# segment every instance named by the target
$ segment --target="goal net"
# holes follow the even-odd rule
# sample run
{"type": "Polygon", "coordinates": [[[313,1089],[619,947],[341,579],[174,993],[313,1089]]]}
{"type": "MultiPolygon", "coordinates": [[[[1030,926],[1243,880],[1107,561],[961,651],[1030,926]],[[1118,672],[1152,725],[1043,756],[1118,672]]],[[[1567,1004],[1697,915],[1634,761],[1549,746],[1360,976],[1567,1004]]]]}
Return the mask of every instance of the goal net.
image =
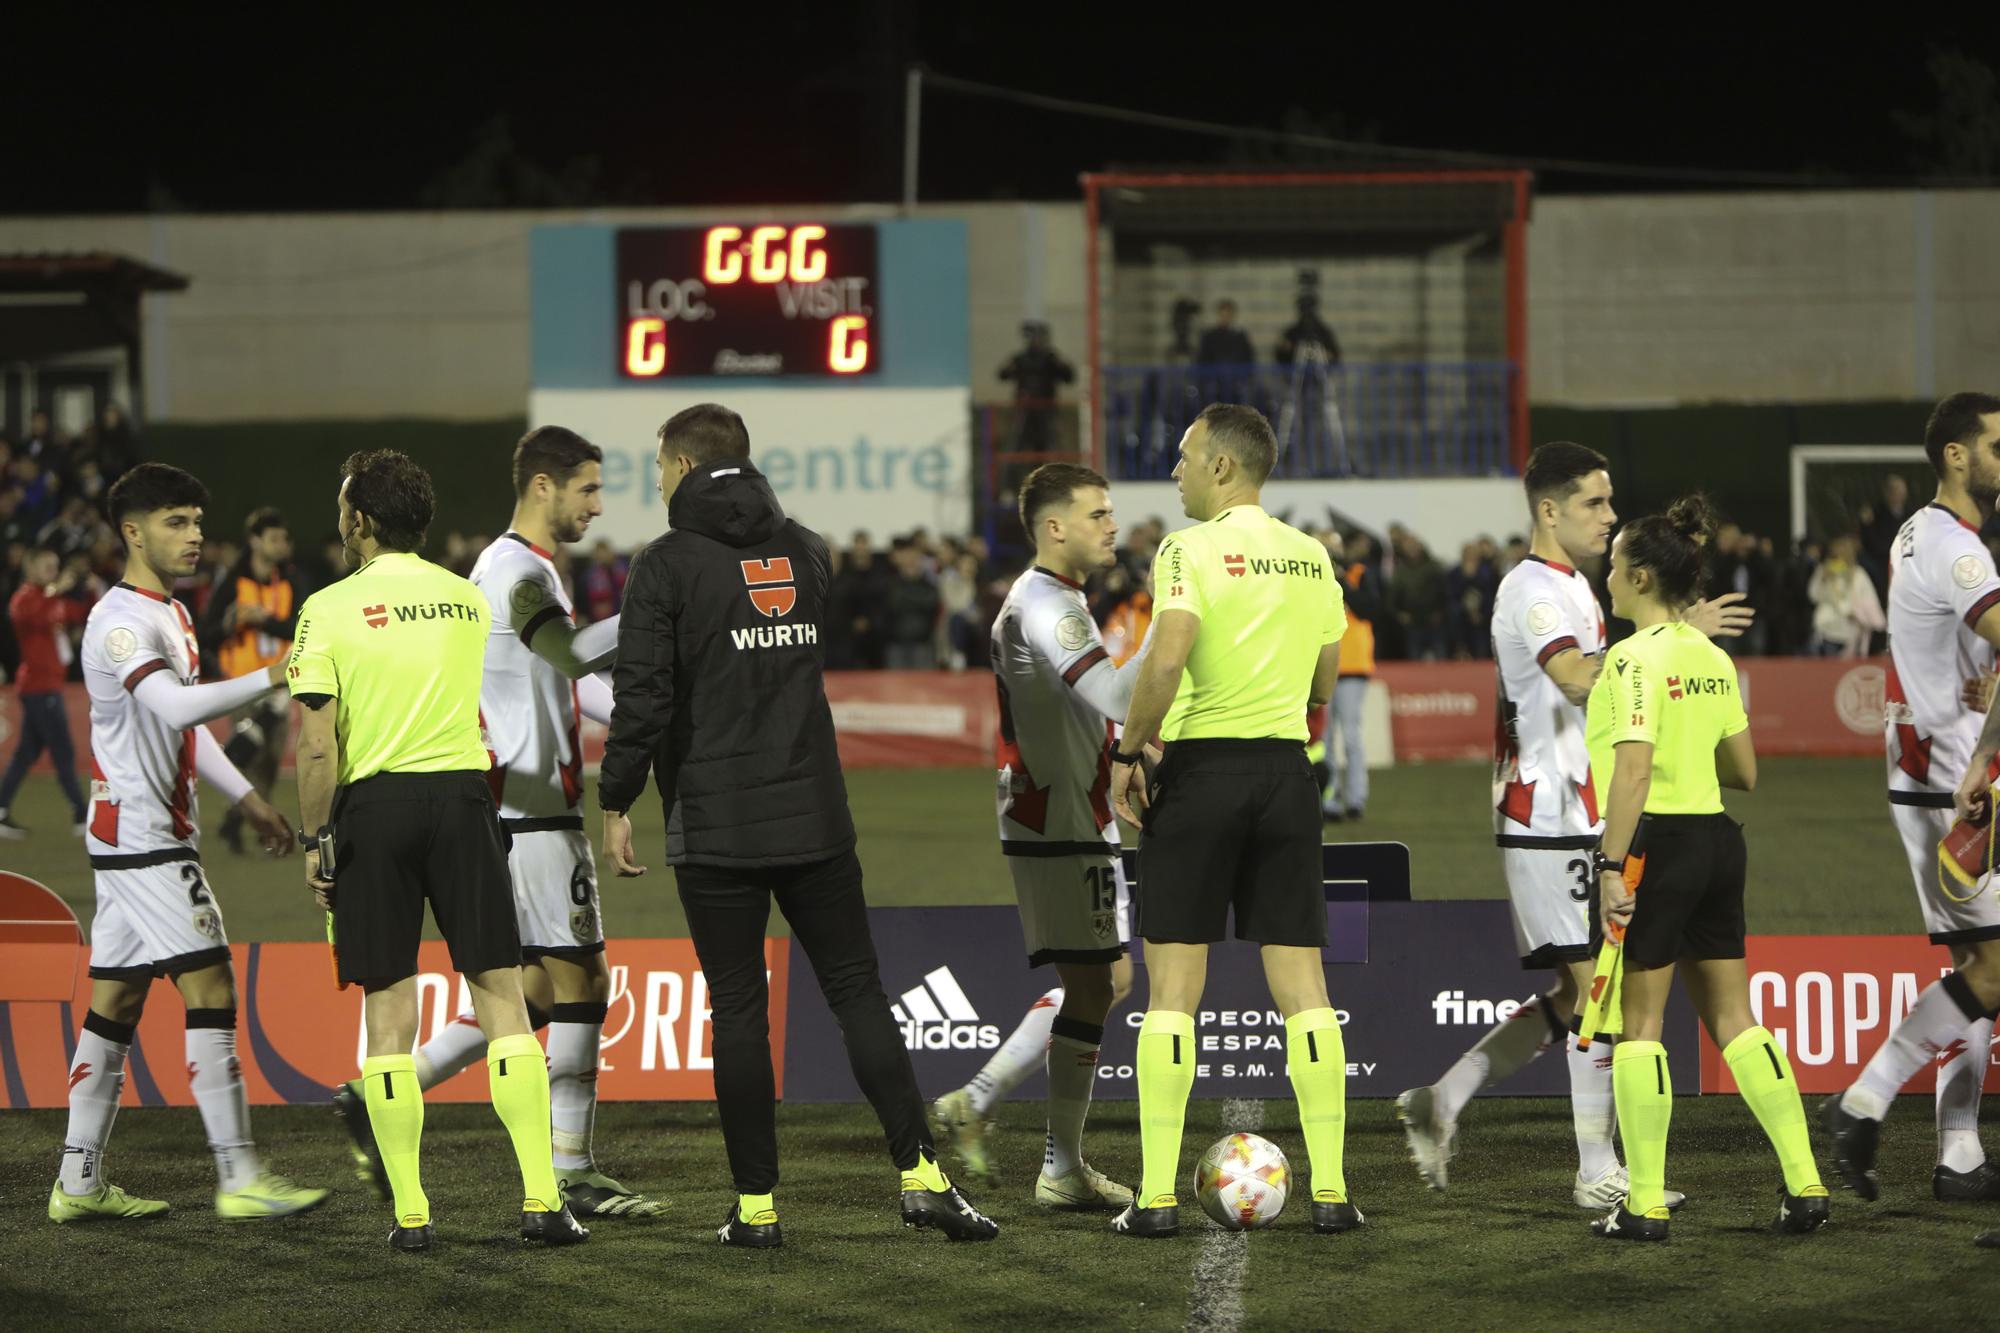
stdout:
{"type": "Polygon", "coordinates": [[[1114,479],[1159,479],[1171,472],[1177,440],[1195,414],[1211,400],[1247,402],[1264,410],[1280,433],[1279,477],[1494,475],[1517,470],[1527,451],[1525,235],[1532,177],[1517,171],[1243,175],[1086,175],[1091,381],[1090,449],[1114,479]]]}
{"type": "Polygon", "coordinates": [[[1906,482],[1908,503],[1912,508],[1928,503],[1935,493],[1936,478],[1923,447],[1912,445],[1794,445],[1790,450],[1790,516],[1792,541],[1822,543],[1838,535],[1859,529],[1871,512],[1880,507],[1890,476],[1900,476],[1906,482]]]}

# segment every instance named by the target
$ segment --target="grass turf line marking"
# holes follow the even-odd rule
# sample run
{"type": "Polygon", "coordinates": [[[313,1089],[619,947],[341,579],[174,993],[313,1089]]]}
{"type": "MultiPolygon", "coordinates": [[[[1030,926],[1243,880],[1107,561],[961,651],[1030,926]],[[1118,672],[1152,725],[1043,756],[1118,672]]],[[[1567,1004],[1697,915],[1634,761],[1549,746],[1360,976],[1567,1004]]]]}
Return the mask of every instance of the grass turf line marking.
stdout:
{"type": "MultiPolygon", "coordinates": [[[[1248,1232],[1230,1231],[1210,1222],[1194,1266],[1184,1329],[1212,1333],[1234,1333],[1244,1320],[1242,1285],[1248,1261],[1248,1232]]],[[[1264,1123],[1263,1101],[1231,1098],[1223,1103],[1222,1122],[1225,1133],[1259,1131],[1264,1123]]]]}

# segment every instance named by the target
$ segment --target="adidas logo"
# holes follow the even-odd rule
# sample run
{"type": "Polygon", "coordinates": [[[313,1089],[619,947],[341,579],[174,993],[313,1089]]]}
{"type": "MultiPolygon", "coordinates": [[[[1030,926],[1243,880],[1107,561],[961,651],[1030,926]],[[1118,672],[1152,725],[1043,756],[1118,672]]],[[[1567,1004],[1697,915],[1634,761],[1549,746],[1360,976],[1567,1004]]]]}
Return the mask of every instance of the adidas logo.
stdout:
{"type": "Polygon", "coordinates": [[[996,1025],[980,1023],[980,1016],[947,966],[941,967],[925,975],[922,984],[905,991],[891,1009],[894,1017],[901,1029],[907,1050],[989,1050],[997,1048],[1002,1037],[996,1025]]]}

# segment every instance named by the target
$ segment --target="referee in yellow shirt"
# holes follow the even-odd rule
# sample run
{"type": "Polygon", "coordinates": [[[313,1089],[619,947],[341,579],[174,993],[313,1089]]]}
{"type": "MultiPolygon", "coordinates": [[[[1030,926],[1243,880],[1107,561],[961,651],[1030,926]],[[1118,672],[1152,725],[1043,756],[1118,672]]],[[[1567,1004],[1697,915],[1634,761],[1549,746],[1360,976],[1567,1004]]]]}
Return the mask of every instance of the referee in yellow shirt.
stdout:
{"type": "Polygon", "coordinates": [[[1601,1238],[1666,1241],[1670,1220],[1664,1197],[1665,1158],[1673,1095],[1663,1036],[1663,1015],[1678,964],[1698,1012],[1779,1158],[1784,1178],[1773,1231],[1807,1234],[1828,1220],[1828,1196],[1815,1167],[1796,1081],[1783,1049],[1752,1015],[1746,969],[1744,900],[1747,856],[1741,827],[1723,811],[1721,786],[1750,791],[1756,782],[1756,760],[1732,660],[1682,617],[1702,584],[1703,558],[1716,528],[1707,500],[1697,494],[1623,528],[1612,546],[1608,584],[1614,614],[1635,624],[1635,632],[1609,650],[1586,707],[1586,739],[1606,821],[1595,860],[1603,921],[1627,923],[1622,948],[1622,1034],[1613,1051],[1613,1087],[1630,1176],[1629,1195],[1591,1227],[1601,1238]]]}
{"type": "Polygon", "coordinates": [[[368,1054],[361,1071],[368,1119],[397,1213],[389,1244],[400,1251],[428,1249],[433,1227],[417,1164],[424,1114],[412,1053],[418,1018],[415,976],[426,900],[469,991],[487,1049],[492,1101],[512,1141],[523,1179],[522,1237],[551,1244],[573,1244],[588,1237],[564,1204],[550,1164],[550,1088],[543,1052],[532,1032],[521,988],[519,939],[502,831],[488,782],[478,712],[489,606],[475,585],[417,556],[435,508],[431,480],[412,460],[392,450],[352,454],[342,467],[338,528],[352,574],[311,596],[301,611],[287,673],[292,695],[303,707],[296,763],[310,888],[332,913],[340,982],[363,986],[368,1054]],[[320,852],[329,831],[333,865],[320,852]]]}
{"type": "Polygon", "coordinates": [[[1152,642],[1127,712],[1122,751],[1114,756],[1111,792],[1121,816],[1142,825],[1137,933],[1145,940],[1151,1004],[1139,1032],[1137,1060],[1144,1174],[1134,1203],[1112,1222],[1118,1234],[1160,1238],[1178,1233],[1176,1186],[1186,1103],[1196,1075],[1196,1014],[1204,988],[1209,944],[1222,940],[1233,907],[1236,937],[1259,943],[1272,998],[1286,1018],[1288,1060],[1312,1167],[1312,1223],[1322,1233],[1346,1232],[1364,1221],[1347,1196],[1342,1167],[1346,1059],[1338,1019],[1328,1000],[1321,951],[1326,942],[1318,792],[1305,752],[1307,710],[1325,705],[1336,680],[1345,621],[1338,580],[1323,545],[1262,511],[1259,490],[1275,465],[1278,444],[1268,420],[1247,406],[1218,404],[1206,408],[1184,435],[1175,472],[1186,512],[1198,525],[1167,536],[1155,558],[1152,642]],[[1139,748],[1158,731],[1168,744],[1150,790],[1134,777],[1139,748]]]}

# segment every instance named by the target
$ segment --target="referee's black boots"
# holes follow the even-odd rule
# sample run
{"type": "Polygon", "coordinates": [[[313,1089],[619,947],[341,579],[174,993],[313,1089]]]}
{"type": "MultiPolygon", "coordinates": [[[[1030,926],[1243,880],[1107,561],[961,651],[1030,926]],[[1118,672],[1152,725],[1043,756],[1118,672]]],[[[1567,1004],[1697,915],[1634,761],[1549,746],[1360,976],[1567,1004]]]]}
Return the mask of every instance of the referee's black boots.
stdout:
{"type": "Polygon", "coordinates": [[[588,1240],[590,1231],[577,1222],[566,1204],[553,1211],[522,1211],[521,1232],[522,1240],[553,1246],[572,1245],[588,1240]]]}
{"type": "Polygon", "coordinates": [[[901,1195],[901,1217],[905,1226],[920,1229],[933,1229],[943,1232],[950,1241],[983,1241],[995,1239],[999,1230],[997,1224],[975,1208],[956,1186],[948,1185],[944,1190],[905,1189],[901,1195]]]}

